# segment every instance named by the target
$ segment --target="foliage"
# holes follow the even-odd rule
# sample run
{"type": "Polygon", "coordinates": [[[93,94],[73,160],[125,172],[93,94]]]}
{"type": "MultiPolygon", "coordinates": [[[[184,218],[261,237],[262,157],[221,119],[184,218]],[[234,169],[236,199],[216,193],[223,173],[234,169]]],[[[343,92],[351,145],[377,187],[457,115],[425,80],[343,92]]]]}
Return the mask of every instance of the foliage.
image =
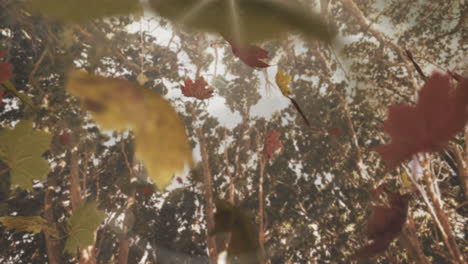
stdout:
{"type": "Polygon", "coordinates": [[[95,234],[96,230],[102,222],[106,217],[106,214],[102,211],[98,209],[98,205],[97,201],[92,201],[84,204],[75,210],[71,216],[67,221],[67,231],[68,237],[65,246],[64,251],[73,255],[76,254],[78,248],[84,248],[91,245],[95,242],[95,234]]]}
{"type": "Polygon", "coordinates": [[[33,184],[33,180],[42,180],[50,170],[48,161],[41,157],[41,156],[49,147],[51,140],[51,135],[45,132],[33,130],[33,122],[29,120],[21,121],[12,129],[7,128],[0,132],[0,159],[6,163],[10,167],[11,183],[12,187],[18,186],[24,189],[32,189],[33,184]]]}
{"type": "MultiPolygon", "coordinates": [[[[13,75],[10,63],[0,62],[0,83],[4,82],[9,80],[13,75]]],[[[0,59],[1,59],[5,56],[6,52],[7,51],[0,51],[0,59]]]]}
{"type": "Polygon", "coordinates": [[[270,66],[266,63],[262,60],[268,58],[268,51],[265,50],[255,45],[242,44],[235,41],[228,41],[231,47],[233,54],[237,57],[247,65],[253,68],[265,68],[270,66]]]}
{"type": "Polygon", "coordinates": [[[202,100],[211,98],[213,96],[214,88],[206,88],[207,84],[203,77],[199,77],[194,83],[191,79],[186,79],[184,83],[186,85],[182,85],[181,88],[183,95],[187,97],[193,97],[202,100]]]}
{"type": "Polygon", "coordinates": [[[47,230],[52,233],[57,237],[57,232],[54,228],[50,227],[46,220],[39,216],[6,216],[4,217],[0,217],[0,222],[10,230],[15,230],[15,232],[28,232],[39,233],[44,230],[47,230]]]}

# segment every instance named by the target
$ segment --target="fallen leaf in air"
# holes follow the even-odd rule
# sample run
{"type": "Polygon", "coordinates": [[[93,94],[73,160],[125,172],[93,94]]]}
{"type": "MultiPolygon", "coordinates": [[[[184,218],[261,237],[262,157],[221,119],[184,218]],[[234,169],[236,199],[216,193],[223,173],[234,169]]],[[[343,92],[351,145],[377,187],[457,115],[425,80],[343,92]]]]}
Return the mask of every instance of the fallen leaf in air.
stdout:
{"type": "Polygon", "coordinates": [[[230,237],[228,252],[228,257],[238,257],[239,263],[252,264],[258,264],[263,263],[263,256],[260,252],[258,238],[253,219],[239,207],[235,206],[228,202],[223,200],[218,200],[216,203],[216,212],[214,216],[215,224],[214,229],[210,231],[210,235],[215,235],[229,233],[230,237]]]}
{"type": "Polygon", "coordinates": [[[186,79],[184,83],[186,85],[182,85],[181,88],[183,95],[187,97],[193,97],[202,100],[211,98],[213,96],[214,88],[206,88],[207,84],[203,77],[199,77],[194,83],[191,79],[186,79]]]}
{"type": "MultiPolygon", "coordinates": [[[[0,62],[0,83],[8,81],[13,75],[10,63],[0,62]]],[[[4,57],[6,53],[6,51],[0,51],[0,59],[4,57]]]]}
{"type": "Polygon", "coordinates": [[[164,189],[172,180],[174,173],[183,170],[186,163],[192,164],[191,148],[182,122],[179,116],[167,100],[148,88],[123,80],[102,77],[75,70],[70,76],[67,86],[68,91],[82,100],[82,107],[90,112],[102,129],[123,130],[132,128],[135,138],[135,150],[137,158],[142,160],[150,176],[160,190],[164,189]]]}
{"type": "Polygon", "coordinates": [[[468,102],[468,79],[465,78],[457,83],[456,87],[450,84],[450,76],[439,72],[434,72],[419,92],[419,98],[418,103],[414,106],[405,104],[390,106],[387,120],[383,123],[383,131],[387,133],[391,138],[390,143],[376,147],[375,150],[381,155],[389,170],[393,169],[416,153],[425,152],[436,152],[441,150],[446,147],[450,139],[463,130],[468,119],[468,114],[467,110],[468,102]]]}
{"type": "Polygon", "coordinates": [[[51,234],[58,238],[58,234],[57,230],[49,226],[48,222],[40,216],[6,216],[4,217],[0,217],[0,222],[6,227],[10,230],[14,230],[16,232],[26,232],[39,233],[42,231],[49,230],[51,234]]]}
{"type": "Polygon", "coordinates": [[[98,205],[97,201],[91,201],[81,206],[75,210],[70,217],[67,222],[67,231],[68,237],[66,241],[64,251],[72,255],[75,255],[78,249],[87,247],[93,244],[95,240],[95,232],[102,222],[106,217],[106,214],[102,211],[98,209],[98,205]]]}
{"type": "Polygon", "coordinates": [[[50,144],[52,136],[45,132],[33,130],[33,125],[32,121],[26,120],[22,120],[12,129],[6,128],[0,132],[0,159],[6,163],[10,169],[11,185],[13,188],[17,186],[30,191],[32,187],[33,180],[41,180],[49,173],[50,169],[48,161],[42,158],[42,154],[47,150],[50,144]]]}
{"type": "Polygon", "coordinates": [[[275,80],[277,85],[280,89],[281,93],[286,97],[289,97],[291,94],[292,96],[292,88],[289,86],[291,82],[292,78],[292,76],[285,73],[284,71],[280,70],[276,73],[275,78],[275,80]]]}
{"type": "Polygon", "coordinates": [[[274,154],[278,149],[282,148],[282,145],[279,139],[280,135],[280,133],[273,130],[272,130],[268,132],[267,132],[265,136],[264,142],[263,155],[266,160],[268,160],[273,159],[274,155],[274,154]]]}
{"type": "Polygon", "coordinates": [[[71,22],[85,22],[94,19],[118,15],[126,15],[139,10],[140,9],[140,5],[139,1],[131,0],[66,0],[68,1],[60,0],[27,0],[25,4],[28,10],[35,14],[40,14],[53,19],[71,22]]]}
{"type": "Polygon", "coordinates": [[[326,20],[319,15],[313,12],[307,7],[294,1],[237,0],[235,1],[217,0],[208,1],[204,0],[150,0],[150,4],[154,11],[160,15],[173,21],[199,30],[218,33],[231,39],[240,39],[247,43],[252,43],[268,39],[280,37],[287,33],[293,33],[297,32],[302,33],[303,36],[329,42],[333,39],[336,31],[330,27],[326,20]]]}
{"type": "Polygon", "coordinates": [[[310,123],[302,110],[297,102],[291,97],[292,93],[292,88],[289,86],[291,82],[292,78],[293,77],[280,70],[279,70],[275,76],[275,80],[277,85],[280,89],[281,93],[290,100],[305,122],[307,126],[310,126],[310,123]]]}
{"type": "Polygon", "coordinates": [[[265,68],[270,66],[266,63],[261,60],[268,58],[268,51],[265,50],[259,47],[254,45],[242,44],[237,43],[228,40],[231,46],[233,54],[241,60],[247,65],[253,68],[265,68]]]}
{"type": "Polygon", "coordinates": [[[370,258],[385,251],[393,240],[399,235],[402,230],[407,218],[408,208],[408,202],[409,196],[408,194],[402,195],[398,193],[389,191],[382,184],[382,187],[377,188],[374,193],[380,196],[385,193],[387,195],[388,205],[372,206],[372,213],[367,224],[367,236],[372,242],[358,250],[356,252],[350,259],[365,259],[370,258]]]}
{"type": "Polygon", "coordinates": [[[59,139],[60,144],[65,146],[66,145],[70,144],[70,135],[68,131],[65,130],[60,134],[59,139]]]}

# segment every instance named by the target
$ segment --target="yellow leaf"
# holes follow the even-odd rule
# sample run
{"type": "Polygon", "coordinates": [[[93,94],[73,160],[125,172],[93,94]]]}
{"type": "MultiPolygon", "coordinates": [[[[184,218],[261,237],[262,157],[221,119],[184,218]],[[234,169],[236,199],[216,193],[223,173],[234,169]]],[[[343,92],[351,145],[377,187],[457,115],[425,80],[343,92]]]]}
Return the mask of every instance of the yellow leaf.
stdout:
{"type": "Polygon", "coordinates": [[[275,78],[276,83],[279,88],[284,96],[290,96],[292,93],[292,88],[288,86],[291,82],[292,77],[281,70],[279,70],[276,75],[275,78]]]}
{"type": "Polygon", "coordinates": [[[412,183],[410,179],[409,178],[408,174],[404,171],[400,174],[400,178],[401,182],[403,188],[407,189],[411,189],[412,187],[412,183]]]}
{"type": "Polygon", "coordinates": [[[3,217],[0,217],[0,222],[6,227],[10,230],[15,230],[15,232],[27,232],[40,233],[44,229],[52,229],[48,225],[46,220],[39,216],[7,216],[3,217]]]}
{"type": "Polygon", "coordinates": [[[188,141],[183,124],[178,115],[167,100],[148,88],[123,80],[101,77],[81,71],[73,71],[70,76],[67,86],[68,91],[82,100],[82,107],[90,112],[98,124],[104,129],[121,130],[132,129],[135,136],[136,156],[144,162],[150,176],[161,191],[170,183],[174,174],[184,168],[185,163],[192,164],[191,148],[188,141]]]}

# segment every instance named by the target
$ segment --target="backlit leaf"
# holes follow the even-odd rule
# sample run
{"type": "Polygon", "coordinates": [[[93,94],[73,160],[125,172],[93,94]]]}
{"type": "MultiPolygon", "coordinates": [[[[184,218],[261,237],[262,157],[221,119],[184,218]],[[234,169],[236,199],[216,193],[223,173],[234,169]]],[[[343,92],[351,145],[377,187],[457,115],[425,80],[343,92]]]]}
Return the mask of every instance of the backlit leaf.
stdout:
{"type": "Polygon", "coordinates": [[[135,136],[136,156],[143,161],[150,176],[157,186],[162,190],[171,182],[174,173],[181,171],[186,163],[192,163],[191,150],[182,121],[179,116],[167,100],[148,88],[123,80],[102,77],[75,70],[71,75],[67,87],[68,91],[82,100],[83,108],[89,111],[98,124],[104,129],[121,130],[132,129],[135,136]]]}
{"type": "Polygon", "coordinates": [[[15,230],[15,232],[27,232],[40,233],[44,228],[48,226],[48,224],[46,220],[39,216],[6,216],[4,217],[0,217],[0,222],[10,230],[15,230]]]}
{"type": "Polygon", "coordinates": [[[239,0],[234,1],[220,0],[150,0],[150,4],[159,15],[174,21],[194,28],[211,32],[216,32],[229,39],[239,39],[246,43],[250,43],[281,36],[282,34],[292,32],[301,32],[304,36],[315,38],[326,41],[331,41],[334,35],[333,31],[323,19],[308,8],[291,1],[239,0]]]}
{"type": "Polygon", "coordinates": [[[106,217],[105,213],[97,208],[98,204],[97,201],[91,201],[81,206],[74,211],[72,215],[67,222],[67,229],[68,237],[66,241],[64,250],[68,253],[75,255],[78,248],[83,248],[89,246],[93,244],[95,240],[95,232],[101,223],[106,217]]]}
{"type": "Polygon", "coordinates": [[[455,135],[463,130],[468,120],[468,79],[464,78],[457,83],[457,86],[451,85],[450,80],[450,76],[436,71],[426,82],[419,92],[419,100],[415,106],[406,104],[390,106],[387,120],[383,123],[383,130],[391,136],[391,141],[387,144],[379,146],[375,149],[382,157],[386,164],[388,169],[393,169],[416,153],[425,152],[434,152],[442,150],[455,135]]]}
{"type": "Polygon", "coordinates": [[[6,128],[0,132],[0,158],[10,167],[11,183],[12,187],[18,186],[24,189],[32,189],[32,180],[41,180],[50,172],[49,162],[40,156],[46,151],[50,144],[52,136],[46,132],[38,131],[34,131],[32,127],[32,121],[26,121],[22,120],[12,129],[6,128]]]}
{"type": "Polygon", "coordinates": [[[292,88],[289,86],[291,82],[292,78],[292,76],[285,73],[284,71],[280,70],[276,73],[275,80],[277,85],[280,89],[283,95],[287,97],[291,95],[292,93],[292,88]]]}
{"type": "Polygon", "coordinates": [[[265,136],[264,143],[263,154],[265,159],[268,160],[272,159],[274,157],[274,153],[279,149],[283,147],[279,139],[280,135],[280,133],[276,131],[272,130],[268,132],[267,132],[265,136]]]}
{"type": "Polygon", "coordinates": [[[253,68],[265,68],[270,66],[262,60],[268,58],[268,51],[265,50],[255,45],[243,44],[237,43],[233,41],[228,41],[231,46],[233,54],[249,66],[253,68]]]}
{"type": "Polygon", "coordinates": [[[131,0],[27,0],[26,6],[33,14],[41,14],[53,19],[56,19],[71,22],[85,22],[93,19],[118,15],[126,15],[138,10],[139,8],[139,1],[131,0]]]}
{"type": "Polygon", "coordinates": [[[181,87],[182,92],[184,96],[189,97],[193,97],[202,100],[211,98],[213,96],[214,88],[206,88],[207,84],[203,77],[199,77],[194,83],[191,79],[186,79],[184,83],[181,87]]]}

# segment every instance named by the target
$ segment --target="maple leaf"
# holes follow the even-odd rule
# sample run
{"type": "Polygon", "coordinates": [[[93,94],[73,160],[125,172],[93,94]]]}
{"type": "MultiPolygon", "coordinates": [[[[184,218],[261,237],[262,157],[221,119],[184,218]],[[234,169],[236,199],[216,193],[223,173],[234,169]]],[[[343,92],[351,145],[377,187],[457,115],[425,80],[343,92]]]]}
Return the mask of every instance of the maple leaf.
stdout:
{"type": "Polygon", "coordinates": [[[241,60],[247,65],[253,68],[265,68],[271,66],[261,60],[268,58],[268,51],[265,50],[257,46],[253,45],[236,43],[236,42],[227,40],[231,46],[233,54],[241,60]]]}
{"type": "MultiPolygon", "coordinates": [[[[9,63],[0,62],[0,83],[8,81],[13,75],[11,67],[11,64],[9,63]]],[[[0,51],[0,59],[4,57],[6,53],[6,51],[0,51]]]]}
{"type": "Polygon", "coordinates": [[[372,257],[385,251],[393,240],[400,234],[406,221],[408,210],[408,202],[409,196],[408,194],[402,195],[399,193],[388,191],[385,186],[382,185],[374,191],[374,195],[380,196],[384,193],[387,195],[389,206],[372,206],[372,214],[368,221],[366,230],[368,238],[372,240],[372,242],[356,251],[356,252],[350,259],[364,259],[372,257]]]}
{"type": "Polygon", "coordinates": [[[211,98],[213,96],[214,88],[206,88],[207,84],[203,77],[199,77],[194,83],[191,79],[186,79],[184,83],[186,85],[182,85],[181,88],[183,95],[187,97],[193,97],[202,100],[211,98]]]}
{"type": "Polygon", "coordinates": [[[467,110],[468,102],[468,79],[464,78],[455,87],[450,84],[450,76],[435,71],[419,92],[419,99],[417,105],[413,106],[405,104],[401,105],[395,105],[390,107],[388,117],[383,126],[383,131],[390,135],[391,139],[390,143],[376,147],[375,149],[383,158],[389,170],[396,167],[416,153],[425,152],[434,152],[442,150],[448,143],[450,139],[463,130],[468,119],[468,114],[467,110]]]}
{"type": "Polygon", "coordinates": [[[172,180],[173,175],[184,168],[186,163],[192,164],[191,148],[186,135],[184,126],[179,116],[167,100],[148,88],[123,80],[102,77],[75,70],[70,76],[67,86],[68,91],[82,100],[82,107],[86,110],[90,111],[93,117],[102,129],[110,129],[119,130],[132,129],[135,136],[135,150],[137,158],[142,160],[150,176],[160,190],[164,189],[172,180]]]}
{"type": "Polygon", "coordinates": [[[52,137],[50,134],[40,131],[34,131],[32,127],[32,121],[26,120],[22,120],[12,129],[7,128],[0,132],[0,159],[4,161],[10,167],[11,183],[12,187],[18,186],[21,188],[29,190],[32,189],[32,184],[33,180],[41,180],[47,175],[50,170],[49,162],[40,156],[46,151],[50,144],[52,137]]]}
{"type": "Polygon", "coordinates": [[[279,139],[280,135],[280,133],[273,130],[271,130],[266,133],[264,141],[263,155],[266,160],[271,160],[274,156],[274,152],[283,147],[279,139]]]}
{"type": "Polygon", "coordinates": [[[61,145],[66,145],[70,144],[70,135],[68,131],[66,130],[62,131],[62,132],[59,137],[59,141],[61,145]]]}
{"type": "Polygon", "coordinates": [[[259,249],[259,243],[255,226],[251,216],[245,212],[240,207],[235,206],[228,202],[223,200],[216,200],[216,212],[214,216],[215,224],[214,229],[210,231],[209,235],[215,235],[229,233],[230,237],[229,246],[227,251],[229,256],[233,256],[239,258],[239,263],[252,264],[258,264],[263,263],[263,256],[259,249]]]}
{"type": "Polygon", "coordinates": [[[78,248],[84,248],[93,244],[95,239],[95,232],[101,223],[106,217],[105,213],[97,208],[98,204],[97,201],[91,201],[81,206],[74,211],[72,215],[67,222],[67,229],[68,237],[66,241],[64,251],[69,253],[75,255],[78,248]]]}

